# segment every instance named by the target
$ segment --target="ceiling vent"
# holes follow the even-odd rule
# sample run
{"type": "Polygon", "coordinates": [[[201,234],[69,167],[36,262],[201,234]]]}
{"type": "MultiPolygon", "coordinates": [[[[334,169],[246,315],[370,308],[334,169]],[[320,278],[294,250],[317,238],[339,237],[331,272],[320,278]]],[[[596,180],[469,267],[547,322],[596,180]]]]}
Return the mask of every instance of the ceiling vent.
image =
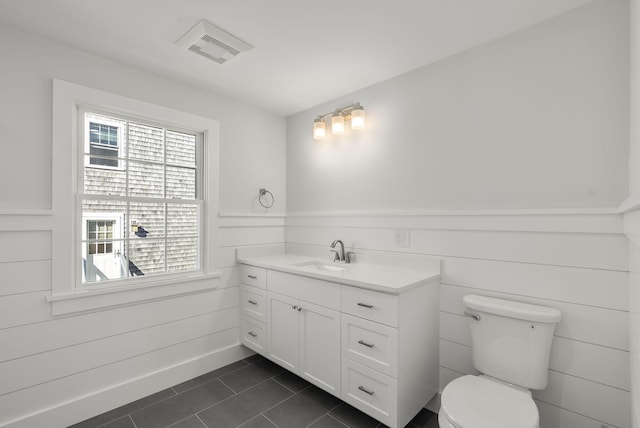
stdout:
{"type": "Polygon", "coordinates": [[[195,26],[176,42],[176,44],[216,62],[222,64],[233,58],[237,55],[254,47],[202,18],[195,26]]]}

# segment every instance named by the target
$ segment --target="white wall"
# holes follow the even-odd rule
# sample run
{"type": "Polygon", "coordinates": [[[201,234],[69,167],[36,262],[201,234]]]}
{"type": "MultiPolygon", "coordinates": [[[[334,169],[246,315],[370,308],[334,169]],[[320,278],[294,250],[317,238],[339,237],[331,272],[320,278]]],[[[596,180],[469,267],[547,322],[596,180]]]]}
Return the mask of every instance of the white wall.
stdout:
{"type": "Polygon", "coordinates": [[[564,316],[555,333],[548,389],[533,394],[541,412],[542,428],[601,428],[601,424],[630,427],[629,380],[628,245],[618,207],[627,195],[628,119],[628,3],[623,0],[602,0],[434,64],[300,113],[287,119],[287,243],[303,249],[327,248],[332,239],[340,238],[356,251],[403,252],[441,257],[443,272],[441,294],[441,387],[462,374],[473,373],[466,319],[462,316],[461,297],[468,293],[479,293],[560,308],[564,316]],[[367,108],[368,129],[359,135],[353,133],[319,142],[312,140],[311,127],[314,116],[358,100],[367,108]],[[394,231],[401,229],[410,232],[410,247],[396,247],[394,231]]]}
{"type": "Polygon", "coordinates": [[[378,210],[399,209],[517,209],[573,207],[611,207],[619,205],[627,195],[628,115],[628,66],[627,2],[623,0],[601,1],[429,66],[354,93],[292,116],[288,122],[288,174],[292,176],[287,183],[288,211],[378,210]],[[312,139],[311,128],[314,117],[355,101],[360,101],[367,111],[367,130],[363,133],[325,139],[321,144],[312,139]]]}
{"type": "Polygon", "coordinates": [[[640,428],[640,124],[637,119],[640,112],[640,1],[631,0],[631,11],[630,15],[631,27],[630,48],[631,70],[631,79],[630,140],[629,179],[630,196],[625,205],[625,230],[629,239],[630,259],[630,284],[629,301],[630,311],[631,385],[632,419],[634,428],[640,428]]]}
{"type": "Polygon", "coordinates": [[[172,385],[240,358],[247,353],[239,346],[238,323],[239,277],[235,263],[235,250],[238,246],[268,243],[282,243],[284,239],[285,177],[285,122],[283,118],[168,80],[5,27],[0,26],[0,145],[3,150],[0,163],[0,258],[0,426],[44,426],[63,427],[172,385]],[[216,290],[83,314],[55,317],[51,316],[51,305],[44,300],[51,292],[52,235],[56,233],[52,219],[51,159],[52,81],[54,77],[217,120],[220,124],[220,205],[222,213],[213,263],[223,272],[216,290]],[[255,201],[260,187],[267,187],[277,197],[268,217],[255,201]]]}

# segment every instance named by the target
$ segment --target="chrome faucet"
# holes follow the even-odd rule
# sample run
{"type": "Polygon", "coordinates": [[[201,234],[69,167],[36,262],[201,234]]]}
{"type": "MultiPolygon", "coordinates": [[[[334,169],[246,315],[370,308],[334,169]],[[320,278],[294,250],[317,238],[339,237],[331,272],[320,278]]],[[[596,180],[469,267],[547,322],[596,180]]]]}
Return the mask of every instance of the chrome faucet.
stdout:
{"type": "Polygon", "coordinates": [[[343,241],[339,240],[334,240],[330,246],[330,252],[334,252],[335,254],[333,262],[350,263],[350,253],[345,254],[343,241]],[[340,245],[339,249],[334,249],[338,243],[340,245]]]}

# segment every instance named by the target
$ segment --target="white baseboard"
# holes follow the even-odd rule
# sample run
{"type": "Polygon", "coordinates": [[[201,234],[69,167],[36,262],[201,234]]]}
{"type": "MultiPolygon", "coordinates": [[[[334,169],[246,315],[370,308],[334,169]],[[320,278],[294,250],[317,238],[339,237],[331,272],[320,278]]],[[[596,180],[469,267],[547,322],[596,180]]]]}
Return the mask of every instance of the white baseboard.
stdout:
{"type": "Polygon", "coordinates": [[[112,385],[108,387],[57,405],[53,407],[46,408],[2,424],[0,428],[9,428],[58,427],[62,428],[90,418],[193,378],[242,359],[254,353],[239,343],[171,366],[162,368],[158,370],[116,385],[112,385]]]}
{"type": "Polygon", "coordinates": [[[441,401],[441,395],[442,394],[438,393],[429,401],[425,407],[428,410],[432,412],[437,414],[439,412],[441,401]]]}

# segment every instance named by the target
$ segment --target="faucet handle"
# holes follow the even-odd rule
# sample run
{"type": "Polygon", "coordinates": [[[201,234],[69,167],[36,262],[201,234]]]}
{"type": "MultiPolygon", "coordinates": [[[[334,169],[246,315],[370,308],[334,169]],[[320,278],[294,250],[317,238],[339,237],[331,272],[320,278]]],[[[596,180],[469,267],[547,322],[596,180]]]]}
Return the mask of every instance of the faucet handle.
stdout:
{"type": "Polygon", "coordinates": [[[345,258],[345,263],[351,263],[354,256],[355,256],[355,252],[351,251],[350,251],[346,253],[345,258]]]}
{"type": "Polygon", "coordinates": [[[330,253],[335,253],[334,255],[333,262],[340,261],[340,258],[339,251],[334,249],[330,249],[330,253]]]}

